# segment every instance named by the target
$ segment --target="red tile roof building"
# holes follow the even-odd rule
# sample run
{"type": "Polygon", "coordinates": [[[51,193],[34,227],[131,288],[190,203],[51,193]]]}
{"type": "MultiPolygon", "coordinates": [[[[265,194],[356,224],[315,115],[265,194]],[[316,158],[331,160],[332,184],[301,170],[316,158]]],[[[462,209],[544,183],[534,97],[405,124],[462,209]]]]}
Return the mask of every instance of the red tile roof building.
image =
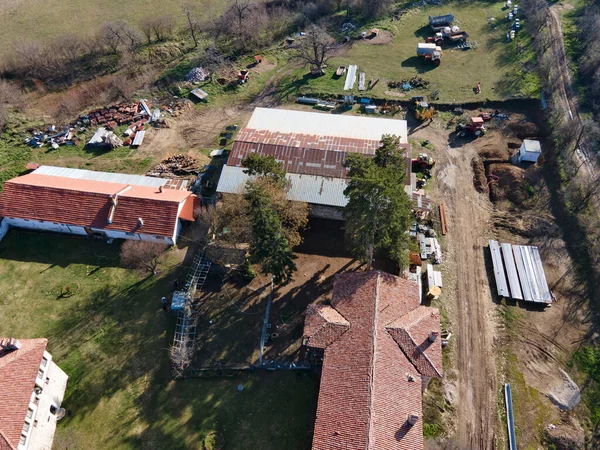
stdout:
{"type": "Polygon", "coordinates": [[[418,286],[410,281],[377,271],[338,275],[335,281],[331,305],[308,305],[303,341],[307,346],[325,350],[313,443],[314,450],[342,449],[347,450],[423,450],[422,409],[422,383],[433,377],[442,377],[442,364],[439,310],[419,305],[418,286]],[[412,425],[409,415],[415,415],[412,425]]]}
{"type": "Polygon", "coordinates": [[[0,344],[0,450],[6,450],[51,448],[56,422],[47,402],[59,407],[66,387],[67,376],[52,362],[51,357],[46,351],[47,339],[35,339],[21,340],[2,338],[0,344]]]}
{"type": "Polygon", "coordinates": [[[134,185],[123,183],[37,174],[35,172],[7,181],[0,196],[0,216],[6,219],[10,226],[85,234],[99,233],[108,237],[154,240],[174,244],[178,235],[179,219],[193,220],[193,211],[199,204],[199,198],[188,191],[149,186],[134,185]]]}

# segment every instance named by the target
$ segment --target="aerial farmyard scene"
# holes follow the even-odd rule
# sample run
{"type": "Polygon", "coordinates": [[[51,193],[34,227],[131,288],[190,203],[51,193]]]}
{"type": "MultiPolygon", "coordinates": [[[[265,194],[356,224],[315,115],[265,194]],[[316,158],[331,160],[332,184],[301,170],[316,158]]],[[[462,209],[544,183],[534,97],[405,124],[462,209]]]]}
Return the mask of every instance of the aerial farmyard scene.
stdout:
{"type": "Polygon", "coordinates": [[[129,0],[0,0],[0,450],[595,450],[600,448],[600,3],[592,0],[129,0]]]}

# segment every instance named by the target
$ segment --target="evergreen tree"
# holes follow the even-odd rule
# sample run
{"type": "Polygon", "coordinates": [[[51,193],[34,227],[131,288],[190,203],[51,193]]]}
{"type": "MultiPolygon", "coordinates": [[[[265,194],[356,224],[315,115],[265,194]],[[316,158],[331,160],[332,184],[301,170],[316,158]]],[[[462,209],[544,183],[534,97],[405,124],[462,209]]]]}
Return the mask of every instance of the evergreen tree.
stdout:
{"type": "Polygon", "coordinates": [[[250,244],[250,250],[251,262],[260,263],[263,273],[272,274],[275,283],[289,281],[296,269],[294,258],[289,242],[285,237],[280,218],[274,206],[273,201],[263,184],[250,182],[247,186],[247,190],[244,197],[248,204],[248,216],[250,220],[252,231],[252,238],[250,244]]]}
{"type": "Polygon", "coordinates": [[[344,193],[348,199],[348,203],[344,210],[346,222],[346,239],[354,256],[371,266],[374,250],[379,249],[383,250],[402,267],[406,264],[408,253],[408,236],[407,231],[413,219],[410,200],[404,189],[406,174],[405,157],[397,136],[382,136],[382,143],[374,158],[359,154],[349,154],[345,163],[349,170],[349,183],[344,193]]]}

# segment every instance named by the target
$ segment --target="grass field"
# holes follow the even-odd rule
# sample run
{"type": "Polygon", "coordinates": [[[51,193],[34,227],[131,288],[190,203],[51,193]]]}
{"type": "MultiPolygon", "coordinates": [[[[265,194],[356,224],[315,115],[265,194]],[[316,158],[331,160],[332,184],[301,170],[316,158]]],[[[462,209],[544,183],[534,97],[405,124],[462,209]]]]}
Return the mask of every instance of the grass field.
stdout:
{"type": "MultiPolygon", "coordinates": [[[[366,82],[375,76],[379,77],[379,82],[372,91],[365,91],[362,95],[382,98],[399,99],[417,95],[428,95],[435,90],[439,90],[440,102],[458,102],[505,99],[519,97],[539,97],[539,83],[536,75],[526,69],[535,58],[529,37],[522,31],[518,33],[517,39],[509,44],[505,42],[509,26],[503,8],[504,2],[453,2],[443,6],[409,10],[399,21],[393,22],[387,19],[375,24],[381,31],[393,33],[393,42],[379,45],[356,40],[350,49],[339,57],[330,60],[328,73],[324,76],[316,79],[307,76],[307,67],[290,75],[282,87],[282,97],[296,89],[305,92],[339,95],[344,93],[343,89],[345,77],[337,79],[334,74],[336,66],[355,64],[366,73],[366,82]],[[428,16],[444,14],[451,11],[455,14],[455,23],[470,34],[469,40],[476,41],[479,48],[468,50],[453,50],[445,45],[441,65],[436,68],[416,56],[416,45],[433,33],[428,24],[428,16]],[[404,94],[397,91],[390,93],[386,82],[410,78],[414,75],[419,75],[431,83],[429,88],[404,94]],[[473,91],[478,81],[483,85],[481,95],[473,91]],[[496,18],[495,26],[488,23],[488,17],[496,18]],[[522,54],[517,51],[519,41],[522,45],[522,54]]],[[[359,94],[357,81],[353,93],[359,94]]]]}
{"type": "Polygon", "coordinates": [[[171,280],[186,270],[181,264],[186,249],[170,250],[158,277],[150,277],[118,267],[119,244],[53,235],[13,231],[0,242],[0,313],[3,335],[23,338],[48,337],[50,351],[58,364],[70,377],[66,398],[63,405],[70,413],[59,425],[56,440],[61,448],[94,450],[105,449],[200,449],[203,437],[214,429],[224,434],[227,449],[309,449],[319,381],[311,375],[298,375],[292,372],[258,373],[228,377],[172,381],[169,374],[168,351],[175,319],[161,310],[160,297],[169,294],[171,280]],[[61,289],[68,283],[79,283],[79,289],[73,297],[60,298],[61,289]],[[238,384],[245,385],[242,393],[236,390],[238,384]]]}
{"type": "MultiPolygon", "coordinates": [[[[98,31],[104,22],[122,19],[136,25],[150,15],[171,13],[181,24],[185,20],[181,12],[181,0],[132,0],[125,2],[114,0],[101,0],[97,1],[83,0],[0,0],[0,22],[2,26],[0,33],[0,57],[9,54],[13,44],[23,39],[43,42],[45,40],[69,33],[86,36],[98,31]]],[[[214,5],[220,4],[220,0],[214,0],[214,5]]],[[[196,3],[208,4],[210,0],[196,3]]]]}

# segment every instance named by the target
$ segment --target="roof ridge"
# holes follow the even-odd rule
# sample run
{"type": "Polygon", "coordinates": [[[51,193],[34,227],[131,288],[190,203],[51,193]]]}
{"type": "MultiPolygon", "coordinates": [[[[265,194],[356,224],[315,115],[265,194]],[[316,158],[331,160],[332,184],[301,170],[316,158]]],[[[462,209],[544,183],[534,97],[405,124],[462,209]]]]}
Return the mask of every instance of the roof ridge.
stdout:
{"type": "MultiPolygon", "coordinates": [[[[408,337],[410,341],[414,346],[415,350],[419,352],[420,356],[423,356],[425,360],[428,364],[439,377],[442,377],[442,375],[435,366],[427,355],[416,342],[408,330],[404,327],[400,327],[399,329],[405,332],[408,337]]],[[[413,359],[397,341],[395,342],[405,355],[408,360],[419,373],[423,375],[422,371],[418,368],[413,359]]],[[[393,329],[395,328],[389,327],[393,329]]],[[[394,337],[390,335],[393,338],[394,337]]]]}
{"type": "Polygon", "coordinates": [[[3,441],[10,449],[11,450],[18,450],[12,444],[6,436],[6,435],[2,429],[0,427],[0,442],[3,441]]]}
{"type": "Polygon", "coordinates": [[[379,293],[380,273],[381,272],[377,271],[375,277],[374,305],[373,324],[372,347],[373,348],[372,353],[373,357],[370,358],[369,377],[369,390],[368,413],[368,420],[366,444],[366,449],[369,449],[371,444],[371,434],[373,430],[373,417],[374,419],[373,406],[375,380],[375,373],[377,354],[378,316],[379,293]]]}
{"type": "MultiPolygon", "coordinates": [[[[27,341],[34,341],[33,345],[22,347],[19,349],[8,352],[5,353],[4,357],[9,356],[14,356],[13,358],[7,359],[5,364],[0,364],[0,369],[7,367],[11,363],[33,351],[37,349],[39,345],[44,344],[44,350],[46,350],[47,345],[48,341],[47,338],[35,338],[33,339],[27,339],[27,341]]],[[[0,337],[0,341],[4,339],[10,339],[0,337]]],[[[0,362],[2,362],[2,358],[0,358],[0,362]]]]}

